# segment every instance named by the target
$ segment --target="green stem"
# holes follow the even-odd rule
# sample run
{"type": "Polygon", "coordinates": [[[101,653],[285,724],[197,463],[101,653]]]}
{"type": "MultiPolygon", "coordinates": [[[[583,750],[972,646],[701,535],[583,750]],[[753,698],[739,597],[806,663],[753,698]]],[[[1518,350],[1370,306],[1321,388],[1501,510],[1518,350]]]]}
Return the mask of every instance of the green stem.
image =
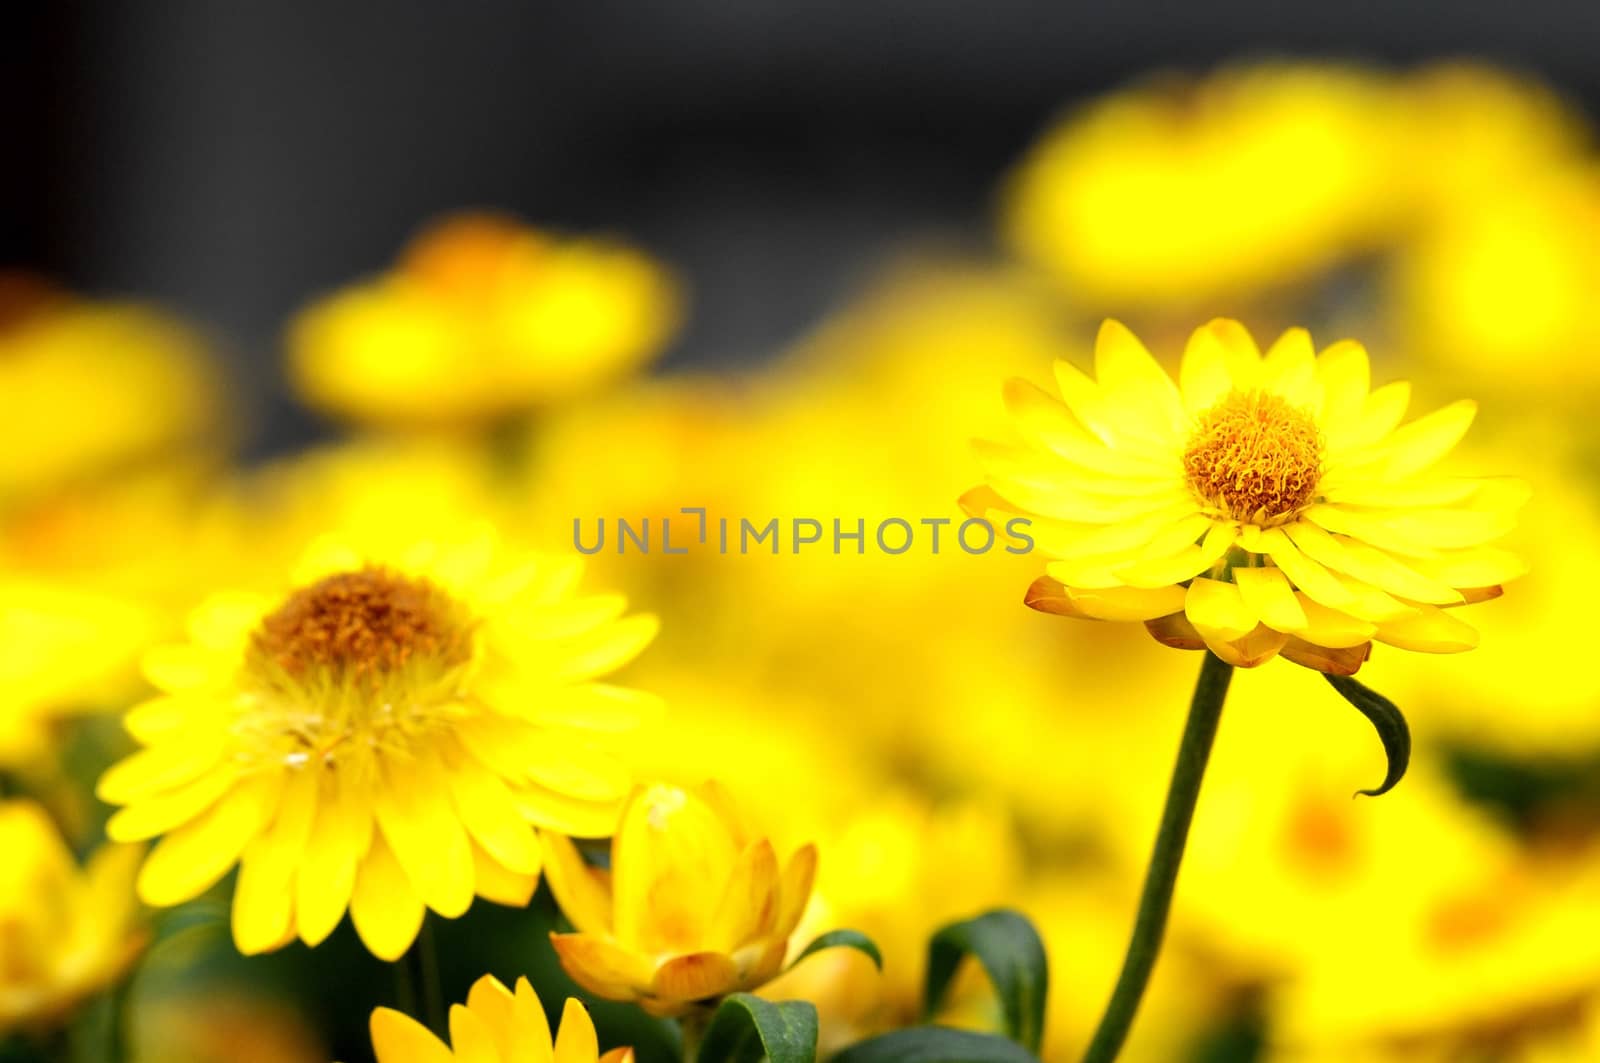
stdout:
{"type": "Polygon", "coordinates": [[[1195,688],[1143,888],[1135,923],[1119,978],[1095,1034],[1083,1058],[1083,1063],[1113,1063],[1123,1046],[1159,953],[1184,849],[1233,669],[1207,650],[1195,688]]]}
{"type": "Polygon", "coordinates": [[[425,1013],[424,1020],[429,1028],[440,1037],[448,1035],[439,959],[439,953],[433,919],[426,914],[416,945],[412,952],[418,967],[418,983],[421,989],[422,1003],[425,1013]]]}
{"type": "Polygon", "coordinates": [[[702,1041],[712,1015],[712,1008],[697,1006],[679,1017],[682,1042],[682,1063],[696,1063],[702,1041]]]}

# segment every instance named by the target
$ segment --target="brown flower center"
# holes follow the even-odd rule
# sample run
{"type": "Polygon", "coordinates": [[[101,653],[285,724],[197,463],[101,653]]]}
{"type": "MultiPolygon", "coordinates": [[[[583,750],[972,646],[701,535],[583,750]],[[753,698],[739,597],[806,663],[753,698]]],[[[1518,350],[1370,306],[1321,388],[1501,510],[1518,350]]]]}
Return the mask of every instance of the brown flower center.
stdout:
{"type": "Polygon", "coordinates": [[[459,604],[428,581],[403,577],[383,567],[371,566],[331,576],[293,592],[283,605],[264,619],[252,639],[252,649],[297,679],[316,669],[339,679],[370,681],[399,670],[422,658],[445,669],[468,661],[472,650],[472,627],[459,604]]]}
{"type": "Polygon", "coordinates": [[[1307,412],[1272,393],[1232,391],[1198,419],[1183,458],[1188,483],[1198,496],[1232,519],[1265,524],[1281,523],[1312,502],[1321,476],[1323,443],[1317,424],[1307,412]]]}

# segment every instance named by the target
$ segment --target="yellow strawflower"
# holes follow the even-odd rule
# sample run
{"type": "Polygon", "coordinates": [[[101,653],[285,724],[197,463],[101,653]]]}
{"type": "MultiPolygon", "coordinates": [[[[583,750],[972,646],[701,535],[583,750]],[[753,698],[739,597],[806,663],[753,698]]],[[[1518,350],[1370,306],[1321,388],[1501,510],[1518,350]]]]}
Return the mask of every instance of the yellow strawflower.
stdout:
{"type": "Polygon", "coordinates": [[[0,1041],[15,1030],[44,1030],[60,1022],[79,1002],[116,982],[142,948],[146,936],[138,921],[132,885],[140,853],[136,846],[106,846],[93,855],[87,865],[80,868],[46,812],[34,802],[19,799],[0,802],[0,951],[0,1041]]]}
{"type": "Polygon", "coordinates": [[[107,824],[114,840],[163,837],[140,871],[139,894],[149,904],[167,907],[195,897],[239,864],[232,928],[240,951],[259,954],[298,938],[314,946],[333,930],[347,907],[364,942],[377,957],[396,959],[416,937],[427,907],[447,917],[460,916],[476,895],[502,903],[524,905],[534,889],[541,861],[534,827],[583,836],[610,835],[630,778],[602,738],[633,725],[654,699],[594,681],[634,657],[656,632],[652,616],[622,617],[625,601],[618,595],[575,595],[582,564],[575,558],[510,556],[487,534],[386,553],[328,540],[312,550],[286,595],[233,594],[211,598],[190,617],[190,643],[152,651],[144,665],[162,695],[130,710],[125,724],[144,749],[113,767],[100,779],[99,796],[123,808],[107,824]]]}
{"type": "Polygon", "coordinates": [[[1045,133],[1008,181],[1002,207],[1001,230],[1020,255],[1054,277],[1079,305],[1106,309],[1196,303],[1303,280],[1369,244],[1392,208],[1387,159],[1393,103],[1389,80],[1362,69],[1325,64],[1269,64],[1224,68],[1202,79],[1156,78],[1094,100],[1045,133]]]}
{"type": "Polygon", "coordinates": [[[208,434],[219,420],[220,388],[202,341],[186,328],[154,310],[133,304],[79,300],[53,291],[23,276],[0,272],[0,422],[5,424],[7,445],[0,449],[0,513],[23,499],[120,471],[208,434]]]}
{"type": "Polygon", "coordinates": [[[541,1002],[526,978],[518,978],[514,994],[492,975],[485,975],[471,987],[466,1006],[454,1005],[450,1012],[450,1045],[446,1045],[415,1020],[390,1008],[377,1008],[371,1016],[370,1030],[377,1063],[629,1063],[634,1059],[631,1048],[619,1048],[600,1055],[594,1024],[584,1006],[572,997],[566,1001],[559,1027],[554,1039],[541,1002]]]}
{"type": "Polygon", "coordinates": [[[759,987],[779,974],[794,930],[810,896],[818,856],[814,845],[802,846],[781,867],[771,840],[748,838],[720,788],[709,785],[693,790],[658,784],[637,789],[628,802],[613,843],[610,871],[589,868],[569,839],[544,832],[547,878],[554,895],[577,932],[551,935],[564,969],[583,987],[605,998],[635,1002],[655,1016],[677,1016],[704,1001],[759,987]]]}
{"type": "Polygon", "coordinates": [[[558,237],[496,215],[468,214],[446,219],[418,234],[390,272],[332,294],[304,309],[290,326],[289,367],[297,391],[310,405],[347,418],[387,424],[454,425],[480,423],[569,397],[631,371],[660,352],[679,322],[677,286],[659,264],[631,247],[595,239],[558,237]]]}
{"type": "Polygon", "coordinates": [[[1094,380],[1066,361],[1055,365],[1061,400],[1022,380],[1007,384],[1006,401],[1023,444],[978,443],[989,483],[963,499],[974,512],[1028,516],[1036,549],[1050,560],[1026,601],[1040,611],[1084,618],[1143,621],[1159,642],[1187,649],[1208,648],[1229,665],[1252,668],[1278,655],[1331,674],[1354,674],[1377,641],[1422,652],[1455,653],[1477,645],[1477,631],[1446,609],[1499,595],[1502,583],[1524,572],[1519,558],[1489,545],[1512,527],[1528,489],[1519,481],[1446,476],[1434,467],[1465,433],[1476,406],[1463,400],[1402,426],[1410,386],[1396,382],[1371,391],[1369,359],[1361,345],[1345,340],[1317,353],[1306,330],[1290,329],[1262,357],[1249,333],[1235,321],[1216,320],[1192,333],[1176,384],[1125,326],[1108,320],[1097,337],[1094,380]]]}

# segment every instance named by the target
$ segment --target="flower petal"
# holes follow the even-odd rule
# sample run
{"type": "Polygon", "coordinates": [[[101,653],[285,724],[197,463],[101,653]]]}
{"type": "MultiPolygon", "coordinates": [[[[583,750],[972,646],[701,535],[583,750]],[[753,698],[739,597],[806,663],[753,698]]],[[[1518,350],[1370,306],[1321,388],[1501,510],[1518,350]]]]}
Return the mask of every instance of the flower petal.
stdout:
{"type": "Polygon", "coordinates": [[[370,1020],[370,1032],[377,1063],[453,1063],[452,1053],[423,1026],[406,1015],[388,1008],[381,1007],[374,1010],[370,1020]]]}
{"type": "Polygon", "coordinates": [[[415,939],[422,925],[425,909],[410,880],[390,850],[381,833],[374,832],[369,850],[361,864],[350,902],[352,922],[369,951],[380,960],[392,962],[401,958],[415,939]]]}
{"type": "Polygon", "coordinates": [[[284,780],[279,772],[263,772],[244,780],[202,817],[165,836],[150,853],[140,871],[137,886],[140,899],[154,907],[168,907],[196,897],[221,879],[239,858],[245,848],[275,812],[284,780]]]}

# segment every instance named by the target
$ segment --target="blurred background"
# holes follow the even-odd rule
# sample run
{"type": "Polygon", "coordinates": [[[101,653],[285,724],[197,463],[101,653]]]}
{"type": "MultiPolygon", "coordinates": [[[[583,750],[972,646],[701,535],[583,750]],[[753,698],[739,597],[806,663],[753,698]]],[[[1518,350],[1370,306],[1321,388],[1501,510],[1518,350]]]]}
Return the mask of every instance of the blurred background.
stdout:
{"type": "MultiPolygon", "coordinates": [[[[563,549],[574,519],[670,518],[686,505],[735,519],[957,517],[953,499],[979,479],[968,439],[1006,434],[999,387],[1009,375],[1048,381],[1053,358],[1083,359],[1101,316],[1124,318],[1171,367],[1190,328],[1218,315],[1242,318],[1264,343],[1290,324],[1369,345],[1379,379],[1412,378],[1419,411],[1464,395],[1483,405],[1466,460],[1537,486],[1519,541],[1535,573],[1477,611],[1484,647],[1458,659],[1379,652],[1361,675],[1408,710],[1418,746],[1411,777],[1384,799],[1349,800],[1383,773],[1371,730],[1314,675],[1283,662],[1237,677],[1180,889],[1171,941],[1128,1060],[1451,1061],[1600,1060],[1600,690],[1588,638],[1600,575],[1600,167],[1591,124],[1600,107],[1600,21],[1581,3],[965,5],[893,3],[466,6],[60,5],[9,12],[0,76],[13,141],[0,185],[0,624],[0,782],[44,806],[74,856],[98,850],[104,813],[89,794],[97,770],[127,748],[116,714],[147,694],[136,661],[209,592],[275,586],[311,536],[406,517],[420,528],[489,517],[508,535],[563,549]]],[[[1034,917],[1052,949],[1049,1060],[1081,1052],[1119,960],[1197,658],[1158,647],[1140,630],[1047,618],[1020,605],[1037,560],[928,549],[897,556],[597,555],[589,579],[662,616],[663,636],[627,680],[669,695],[670,717],[636,752],[641,775],[725,779],[789,841],[818,840],[823,868],[810,923],[867,930],[890,957],[881,979],[855,956],[812,960],[773,991],[817,1000],[830,1047],[914,1019],[925,937],[942,922],[1005,903],[1034,917]]],[[[343,929],[326,946],[244,961],[227,941],[226,886],[133,950],[134,1047],[149,1061],[365,1059],[365,1013],[390,999],[389,979],[343,929]]],[[[441,935],[449,1000],[484,972],[534,975],[548,1006],[567,990],[543,937],[555,916],[543,895],[528,913],[480,904],[441,935]]],[[[601,1038],[663,1059],[662,1032],[601,1005],[601,1038]]],[[[92,1020],[105,979],[58,987],[61,1015],[92,1020]]],[[[976,976],[947,1019],[992,1026],[994,1007],[976,976]]],[[[0,928],[32,919],[25,888],[0,876],[0,928]]],[[[0,986],[31,977],[0,954],[0,986]]]]}

